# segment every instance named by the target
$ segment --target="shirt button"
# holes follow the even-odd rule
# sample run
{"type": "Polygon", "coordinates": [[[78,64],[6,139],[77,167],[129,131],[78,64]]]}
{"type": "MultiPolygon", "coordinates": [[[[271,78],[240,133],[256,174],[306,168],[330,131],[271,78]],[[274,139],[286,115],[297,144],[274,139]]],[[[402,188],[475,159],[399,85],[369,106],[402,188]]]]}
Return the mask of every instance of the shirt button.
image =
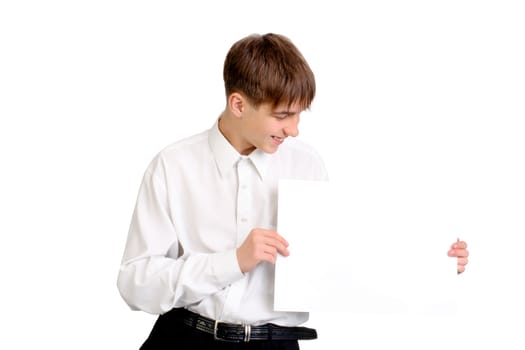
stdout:
{"type": "Polygon", "coordinates": [[[242,223],[246,223],[247,221],[247,219],[246,218],[242,218],[241,221],[242,223]]]}
{"type": "Polygon", "coordinates": [[[241,189],[245,190],[246,188],[247,190],[247,185],[241,185],[241,189]]]}

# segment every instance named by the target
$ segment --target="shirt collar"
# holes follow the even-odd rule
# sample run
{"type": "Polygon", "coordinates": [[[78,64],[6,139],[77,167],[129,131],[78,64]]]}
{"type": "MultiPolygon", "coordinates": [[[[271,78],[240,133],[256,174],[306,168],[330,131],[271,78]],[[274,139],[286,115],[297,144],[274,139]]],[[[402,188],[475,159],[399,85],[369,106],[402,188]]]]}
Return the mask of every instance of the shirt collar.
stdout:
{"type": "Polygon", "coordinates": [[[214,124],[209,133],[209,144],[217,165],[217,167],[221,176],[226,176],[230,171],[234,170],[237,162],[242,158],[247,158],[251,160],[262,180],[264,180],[265,175],[266,175],[271,155],[264,152],[259,149],[254,150],[253,152],[246,156],[241,156],[238,152],[228,141],[220,131],[218,125],[218,119],[214,124]]]}
{"type": "Polygon", "coordinates": [[[251,160],[255,167],[261,179],[264,180],[269,164],[270,159],[272,155],[268,154],[264,152],[259,149],[256,149],[247,157],[251,160]]]}

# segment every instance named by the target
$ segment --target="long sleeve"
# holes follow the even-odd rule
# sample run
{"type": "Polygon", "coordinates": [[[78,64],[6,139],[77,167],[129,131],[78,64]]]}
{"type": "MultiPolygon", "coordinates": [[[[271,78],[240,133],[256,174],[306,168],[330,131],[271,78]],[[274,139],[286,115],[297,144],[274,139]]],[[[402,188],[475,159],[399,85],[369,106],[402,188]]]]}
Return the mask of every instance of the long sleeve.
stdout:
{"type": "Polygon", "coordinates": [[[174,307],[181,307],[196,303],[224,288],[243,277],[237,262],[235,249],[209,253],[184,253],[176,232],[174,222],[170,209],[170,199],[161,160],[157,159],[146,172],[139,192],[128,235],[128,239],[118,277],[117,283],[121,296],[132,309],[138,309],[154,314],[160,314],[168,311],[174,307]]]}
{"type": "Polygon", "coordinates": [[[288,138],[275,153],[268,154],[258,149],[247,156],[240,155],[222,134],[216,121],[211,129],[170,144],[158,153],[146,170],[138,195],[130,226],[117,283],[121,296],[132,309],[155,314],[162,314],[174,308],[183,307],[204,316],[234,323],[272,323],[284,325],[296,325],[306,321],[308,313],[274,311],[274,270],[273,264],[262,262],[250,272],[242,273],[237,260],[236,252],[254,228],[276,229],[277,225],[278,179],[322,180],[326,178],[326,171],[319,155],[309,146],[297,140],[288,138]]]}

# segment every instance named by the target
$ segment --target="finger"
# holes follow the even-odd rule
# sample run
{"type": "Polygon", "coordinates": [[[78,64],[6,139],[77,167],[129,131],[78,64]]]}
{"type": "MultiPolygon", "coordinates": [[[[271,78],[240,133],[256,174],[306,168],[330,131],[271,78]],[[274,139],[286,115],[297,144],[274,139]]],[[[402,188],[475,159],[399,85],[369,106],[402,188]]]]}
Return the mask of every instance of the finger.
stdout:
{"type": "Polygon", "coordinates": [[[458,265],[457,272],[459,273],[457,274],[462,273],[465,271],[465,267],[462,265],[458,265]]]}
{"type": "Polygon", "coordinates": [[[287,248],[283,243],[283,242],[277,239],[268,239],[266,242],[267,245],[272,247],[282,255],[287,256],[289,255],[289,252],[287,248]]]}
{"type": "Polygon", "coordinates": [[[455,242],[452,246],[452,248],[457,249],[466,249],[467,247],[467,243],[463,241],[457,241],[459,242],[455,242]]]}
{"type": "Polygon", "coordinates": [[[447,253],[449,257],[457,257],[457,250],[452,248],[447,252],[449,253],[447,253]]]}
{"type": "Polygon", "coordinates": [[[278,240],[283,246],[288,247],[289,245],[288,241],[283,237],[275,231],[269,231],[267,237],[278,240]]]}
{"type": "Polygon", "coordinates": [[[274,247],[270,245],[265,245],[264,248],[264,254],[269,254],[273,256],[276,256],[278,251],[277,248],[274,247]]]}
{"type": "Polygon", "coordinates": [[[464,266],[468,264],[468,259],[466,258],[458,258],[457,263],[459,265],[460,265],[464,266]]]}
{"type": "Polygon", "coordinates": [[[456,251],[456,256],[461,257],[468,257],[469,255],[469,251],[465,249],[458,249],[454,250],[456,251]]]}
{"type": "Polygon", "coordinates": [[[287,241],[282,237],[283,236],[278,235],[274,230],[273,233],[269,234],[265,237],[264,243],[275,247],[279,250],[285,250],[289,245],[287,241]]]}
{"type": "Polygon", "coordinates": [[[453,257],[468,257],[469,255],[469,251],[465,249],[450,249],[448,252],[448,256],[453,257]]]}
{"type": "Polygon", "coordinates": [[[272,264],[275,264],[276,260],[276,254],[272,254],[266,251],[262,258],[262,260],[268,262],[272,264]]]}

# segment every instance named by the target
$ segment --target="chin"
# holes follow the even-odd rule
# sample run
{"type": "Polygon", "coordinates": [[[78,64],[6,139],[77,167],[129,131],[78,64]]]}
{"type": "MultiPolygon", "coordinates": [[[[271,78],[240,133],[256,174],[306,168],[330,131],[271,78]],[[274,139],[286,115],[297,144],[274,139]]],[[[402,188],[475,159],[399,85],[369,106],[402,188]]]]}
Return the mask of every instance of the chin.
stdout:
{"type": "Polygon", "coordinates": [[[262,147],[260,148],[264,153],[271,154],[275,153],[279,148],[279,146],[273,145],[265,146],[267,147],[262,147]]]}
{"type": "Polygon", "coordinates": [[[263,150],[264,153],[271,154],[275,153],[278,149],[273,149],[269,150],[263,150]]]}

